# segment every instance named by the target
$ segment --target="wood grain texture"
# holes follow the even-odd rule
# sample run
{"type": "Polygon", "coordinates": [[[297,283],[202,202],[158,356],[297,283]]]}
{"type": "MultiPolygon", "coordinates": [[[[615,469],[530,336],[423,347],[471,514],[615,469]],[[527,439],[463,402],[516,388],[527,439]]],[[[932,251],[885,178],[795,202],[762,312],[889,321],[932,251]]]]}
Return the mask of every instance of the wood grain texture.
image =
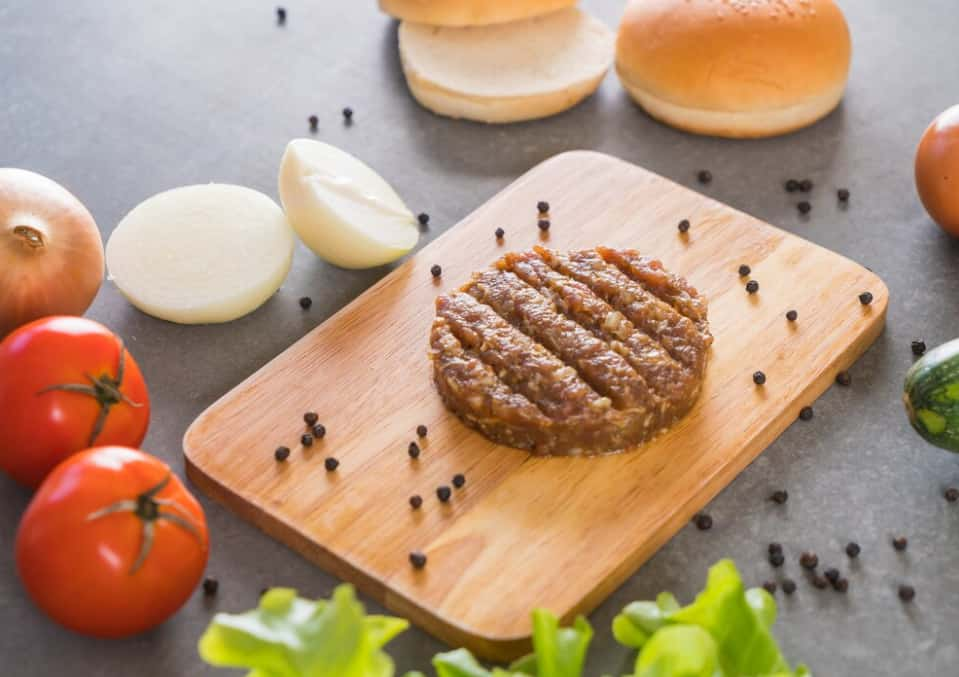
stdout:
{"type": "Polygon", "coordinates": [[[202,489],[289,546],[446,641],[492,659],[513,658],[528,648],[531,608],[544,605],[568,620],[595,607],[763,450],[875,340],[883,326],[889,292],[877,276],[849,260],[625,162],[589,151],[556,156],[529,172],[213,405],[188,430],[184,442],[189,477],[202,489]],[[540,458],[489,443],[446,411],[434,389],[426,353],[435,295],[458,286],[509,250],[522,250],[544,241],[536,225],[536,202],[544,198],[553,205],[547,246],[566,250],[596,246],[635,247],[690,280],[708,299],[711,328],[715,338],[702,396],[692,412],[672,430],[645,447],[626,453],[593,458],[540,458]],[[329,434],[309,450],[298,447],[304,411],[317,410],[329,434]],[[447,505],[437,501],[434,488],[465,472],[467,483],[447,505]],[[411,461],[406,450],[420,422],[430,427],[419,461],[411,461]],[[747,262],[762,288],[748,296],[736,269],[747,262]],[[428,567],[417,572],[407,562],[412,549],[428,553],[428,567]],[[288,463],[276,463],[272,450],[281,443],[295,449],[288,463]],[[342,462],[336,473],[326,473],[322,460],[332,454],[342,462]],[[406,502],[412,493],[424,496],[424,508],[413,512],[406,502]],[[750,375],[759,368],[767,374],[767,385],[757,389],[750,375]],[[676,224],[685,217],[693,224],[687,236],[679,235],[676,224]],[[433,280],[429,269],[436,262],[444,267],[441,280],[433,280]],[[865,290],[875,297],[866,307],[857,298],[865,290]],[[492,235],[499,225],[507,231],[501,244],[492,235]],[[786,322],[788,309],[799,311],[799,322],[786,322]]]}

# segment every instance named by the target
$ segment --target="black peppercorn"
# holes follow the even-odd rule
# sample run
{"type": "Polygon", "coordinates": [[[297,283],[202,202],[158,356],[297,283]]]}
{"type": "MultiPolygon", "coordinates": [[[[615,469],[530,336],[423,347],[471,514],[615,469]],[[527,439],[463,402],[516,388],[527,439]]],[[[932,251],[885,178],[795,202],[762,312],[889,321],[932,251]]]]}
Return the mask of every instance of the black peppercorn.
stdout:
{"type": "Polygon", "coordinates": [[[798,312],[795,310],[789,310],[786,314],[786,319],[791,322],[797,321],[798,317],[798,312]]]}
{"type": "Polygon", "coordinates": [[[804,215],[809,213],[811,210],[811,204],[807,201],[801,201],[797,204],[797,208],[800,213],[804,215]]]}
{"type": "Polygon", "coordinates": [[[913,355],[917,356],[921,356],[925,353],[927,348],[925,342],[921,340],[915,340],[911,342],[911,348],[913,355]]]}
{"type": "Polygon", "coordinates": [[[438,264],[434,264],[430,269],[431,275],[435,278],[439,278],[442,274],[442,268],[438,264]]]}
{"type": "Polygon", "coordinates": [[[785,187],[786,191],[792,193],[798,191],[800,188],[800,182],[794,179],[790,179],[785,182],[785,187]]]}
{"type": "Polygon", "coordinates": [[[309,126],[311,131],[315,132],[318,128],[318,116],[314,115],[310,115],[308,119],[309,126]]]}
{"type": "Polygon", "coordinates": [[[837,197],[840,202],[848,202],[850,195],[850,190],[842,188],[837,191],[837,197]]]}
{"type": "Polygon", "coordinates": [[[959,489],[954,487],[950,487],[945,490],[943,495],[948,502],[953,503],[959,501],[959,489]]]}
{"type": "Polygon", "coordinates": [[[436,490],[436,494],[439,500],[445,503],[449,501],[451,497],[452,493],[450,487],[445,485],[440,485],[436,490]]]}
{"type": "Polygon", "coordinates": [[[823,572],[823,574],[827,580],[834,584],[840,578],[840,574],[839,570],[833,567],[829,567],[831,568],[826,568],[823,572]]]}
{"type": "Polygon", "coordinates": [[[762,586],[770,595],[775,595],[777,588],[777,584],[772,581],[767,581],[762,584],[762,586]]]}
{"type": "Polygon", "coordinates": [[[318,420],[318,413],[310,411],[312,412],[306,412],[303,416],[303,420],[308,426],[312,426],[316,424],[318,420]]]}
{"type": "Polygon", "coordinates": [[[713,525],[713,521],[710,515],[705,513],[698,513],[694,518],[694,522],[696,526],[699,530],[704,531],[711,529],[713,525]]]}
{"type": "Polygon", "coordinates": [[[862,293],[858,297],[862,305],[870,305],[874,298],[871,292],[866,291],[862,293]]]}
{"type": "Polygon", "coordinates": [[[698,181],[702,184],[709,184],[712,180],[712,175],[710,171],[706,170],[700,170],[697,175],[698,181]]]}
{"type": "Polygon", "coordinates": [[[542,231],[548,231],[551,225],[549,219],[540,219],[537,224],[539,229],[542,231]]]}
{"type": "Polygon", "coordinates": [[[353,109],[349,107],[345,107],[342,109],[342,113],[344,121],[348,123],[352,121],[353,115],[353,109]]]}
{"type": "Polygon", "coordinates": [[[316,424],[313,428],[312,433],[315,439],[321,439],[325,436],[326,432],[325,426],[321,424],[316,424]]]}
{"type": "Polygon", "coordinates": [[[458,472],[452,479],[452,483],[454,487],[458,489],[463,487],[466,483],[466,479],[464,475],[458,472]]]}
{"type": "Polygon", "coordinates": [[[759,289],[759,283],[754,280],[750,280],[745,287],[746,291],[750,294],[756,293],[759,289]]]}
{"type": "Polygon", "coordinates": [[[814,415],[813,407],[808,406],[804,406],[800,411],[799,415],[799,419],[803,421],[809,421],[813,419],[814,415]]]}
{"type": "Polygon", "coordinates": [[[339,466],[340,462],[336,458],[332,457],[327,457],[324,462],[325,469],[329,472],[335,471],[339,466]]]}
{"type": "Polygon", "coordinates": [[[217,594],[219,585],[218,580],[214,578],[205,578],[202,584],[203,593],[207,596],[213,596],[217,594]]]}
{"type": "Polygon", "coordinates": [[[904,602],[910,602],[914,600],[915,596],[915,590],[912,586],[908,585],[900,585],[898,589],[898,595],[900,599],[904,602]]]}
{"type": "Polygon", "coordinates": [[[426,437],[428,433],[427,425],[419,424],[416,429],[416,434],[420,437],[426,437]]]}
{"type": "Polygon", "coordinates": [[[499,240],[504,238],[505,232],[503,228],[502,227],[498,227],[494,232],[495,238],[499,240]]]}
{"type": "Polygon", "coordinates": [[[813,182],[808,179],[804,179],[799,182],[799,190],[802,192],[810,192],[813,187],[813,182]]]}
{"type": "Polygon", "coordinates": [[[844,386],[850,386],[852,382],[852,378],[850,374],[846,371],[842,371],[837,374],[836,381],[839,385],[844,386]]]}
{"type": "Polygon", "coordinates": [[[412,509],[418,509],[422,506],[423,500],[421,496],[418,495],[414,495],[409,498],[409,503],[412,509]]]}
{"type": "Polygon", "coordinates": [[[814,587],[818,589],[825,589],[829,586],[829,582],[824,577],[817,575],[812,575],[811,581],[814,587]]]}
{"type": "Polygon", "coordinates": [[[892,544],[895,550],[902,552],[906,550],[908,545],[908,540],[905,536],[900,536],[893,539],[892,544]]]}
{"type": "Polygon", "coordinates": [[[787,595],[791,595],[795,593],[797,588],[795,581],[789,578],[785,578],[787,579],[783,579],[781,584],[783,592],[787,595]]]}
{"type": "Polygon", "coordinates": [[[764,385],[766,382],[766,375],[761,371],[755,371],[752,377],[753,381],[756,385],[764,385]]]}
{"type": "Polygon", "coordinates": [[[770,565],[776,568],[781,567],[785,562],[785,558],[782,552],[775,552],[769,554],[768,560],[770,565]]]}
{"type": "Polygon", "coordinates": [[[281,462],[287,460],[290,454],[290,449],[285,446],[280,446],[275,449],[274,455],[276,460],[281,462]]]}
{"type": "Polygon", "coordinates": [[[408,455],[413,459],[417,459],[420,455],[420,449],[419,445],[415,442],[410,442],[408,448],[408,455]]]}
{"type": "Polygon", "coordinates": [[[848,579],[844,578],[839,578],[831,583],[834,590],[840,593],[844,594],[848,591],[849,587],[849,583],[848,579]]]}
{"type": "Polygon", "coordinates": [[[309,433],[304,433],[301,437],[301,442],[302,446],[307,447],[311,447],[314,441],[313,436],[309,433]]]}
{"type": "Polygon", "coordinates": [[[545,214],[549,212],[550,206],[548,202],[544,201],[539,201],[537,204],[537,209],[539,214],[545,214]]]}
{"type": "Polygon", "coordinates": [[[412,565],[415,569],[420,569],[424,568],[427,562],[427,556],[423,553],[419,551],[412,551],[409,556],[409,560],[412,565]]]}
{"type": "Polygon", "coordinates": [[[299,299],[299,304],[301,308],[305,310],[309,309],[312,305],[312,298],[304,296],[299,299]]]}
{"type": "Polygon", "coordinates": [[[849,542],[846,547],[845,551],[848,557],[853,558],[857,558],[861,552],[861,548],[858,543],[854,542],[849,542]]]}
{"type": "Polygon", "coordinates": [[[782,553],[783,551],[783,546],[777,542],[773,542],[769,544],[767,549],[769,554],[782,553]]]}
{"type": "Polygon", "coordinates": [[[429,214],[425,213],[418,214],[418,221],[421,226],[426,226],[429,224],[430,218],[429,214]]]}
{"type": "Polygon", "coordinates": [[[678,229],[680,233],[687,233],[690,228],[690,221],[687,219],[682,219],[678,225],[678,229]]]}
{"type": "Polygon", "coordinates": [[[806,551],[802,553],[799,560],[800,565],[804,568],[808,570],[814,569],[818,566],[819,562],[818,556],[815,553],[806,551]]]}
{"type": "Polygon", "coordinates": [[[751,272],[751,267],[745,264],[741,264],[738,270],[740,277],[744,277],[748,276],[751,272]]]}
{"type": "Polygon", "coordinates": [[[286,20],[287,16],[287,10],[283,7],[277,7],[276,12],[277,22],[280,24],[284,24],[286,20]]]}
{"type": "Polygon", "coordinates": [[[785,490],[776,490],[769,496],[770,500],[780,505],[785,504],[788,500],[788,492],[785,490]]]}

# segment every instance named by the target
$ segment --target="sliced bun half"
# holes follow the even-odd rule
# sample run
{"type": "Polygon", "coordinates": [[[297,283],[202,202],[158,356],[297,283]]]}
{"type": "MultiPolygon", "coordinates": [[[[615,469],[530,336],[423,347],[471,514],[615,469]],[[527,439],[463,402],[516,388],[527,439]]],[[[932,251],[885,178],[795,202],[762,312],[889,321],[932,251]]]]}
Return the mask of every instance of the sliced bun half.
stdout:
{"type": "Polygon", "coordinates": [[[599,85],[613,60],[614,35],[603,23],[575,7],[529,19],[484,27],[447,28],[404,22],[399,31],[400,54],[409,89],[420,104],[438,114],[490,123],[505,123],[546,117],[566,110],[593,93],[599,85]]]}
{"type": "Polygon", "coordinates": [[[401,20],[437,26],[472,26],[493,24],[519,20],[551,12],[575,5],[577,0],[378,0],[381,10],[401,20]]]}
{"type": "Polygon", "coordinates": [[[786,133],[814,123],[835,108],[843,95],[850,66],[851,40],[844,16],[833,0],[781,0],[765,2],[715,2],[711,0],[632,0],[626,10],[619,32],[616,49],[617,72],[626,90],[651,116],[673,126],[696,133],[732,137],[760,137],[786,133]]]}

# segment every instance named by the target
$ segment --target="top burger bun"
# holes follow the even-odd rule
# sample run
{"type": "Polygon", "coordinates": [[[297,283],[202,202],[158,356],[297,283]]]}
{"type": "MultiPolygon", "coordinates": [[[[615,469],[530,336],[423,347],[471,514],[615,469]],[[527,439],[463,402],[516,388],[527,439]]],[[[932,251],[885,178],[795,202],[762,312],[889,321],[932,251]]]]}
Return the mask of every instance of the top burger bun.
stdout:
{"type": "Polygon", "coordinates": [[[437,26],[474,26],[508,22],[540,15],[575,5],[577,0],[378,0],[381,10],[400,20],[437,26]]]}
{"type": "Polygon", "coordinates": [[[832,0],[632,0],[625,11],[617,41],[617,70],[624,87],[651,116],[680,129],[696,133],[730,137],[761,137],[785,133],[809,125],[828,114],[840,102],[847,80],[851,55],[850,35],[843,14],[832,0]]]}

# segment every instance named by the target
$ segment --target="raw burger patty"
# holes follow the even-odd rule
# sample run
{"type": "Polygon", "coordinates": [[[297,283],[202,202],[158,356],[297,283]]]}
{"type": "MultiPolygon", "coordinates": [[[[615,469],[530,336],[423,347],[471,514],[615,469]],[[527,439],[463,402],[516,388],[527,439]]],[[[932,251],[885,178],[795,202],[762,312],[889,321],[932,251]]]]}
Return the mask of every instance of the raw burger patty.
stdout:
{"type": "Polygon", "coordinates": [[[709,333],[705,300],[682,278],[665,271],[661,263],[633,251],[604,248],[564,253],[537,247],[531,252],[506,254],[492,269],[477,274],[457,292],[437,297],[430,352],[437,389],[450,410],[493,441],[545,455],[594,454],[619,450],[648,440],[688,412],[699,395],[712,337],[709,333]]]}

